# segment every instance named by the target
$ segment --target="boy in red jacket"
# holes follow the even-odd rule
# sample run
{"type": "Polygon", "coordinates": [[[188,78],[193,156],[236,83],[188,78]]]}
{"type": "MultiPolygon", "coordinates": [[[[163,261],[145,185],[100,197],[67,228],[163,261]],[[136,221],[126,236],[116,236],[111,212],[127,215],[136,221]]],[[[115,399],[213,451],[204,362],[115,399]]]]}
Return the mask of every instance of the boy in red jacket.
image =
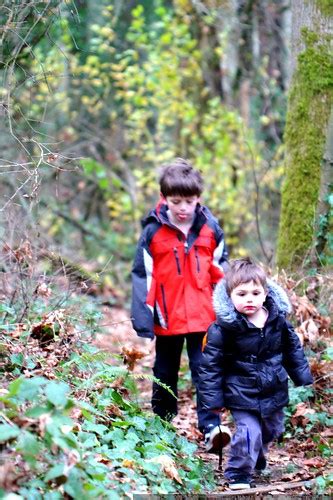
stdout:
{"type": "MultiPolygon", "coordinates": [[[[200,198],[203,188],[203,182],[200,172],[194,169],[188,161],[179,158],[163,168],[160,178],[161,202],[148,215],[143,221],[143,231],[139,241],[132,272],[132,325],[139,336],[152,339],[156,336],[156,355],[153,370],[155,377],[168,386],[177,396],[177,385],[182,351],[185,339],[192,379],[197,390],[198,372],[202,354],[202,341],[208,327],[215,319],[212,303],[212,288],[223,276],[222,264],[226,262],[228,256],[222,229],[207,207],[200,205],[200,198]]],[[[153,383],[152,408],[155,413],[165,420],[171,420],[177,413],[177,400],[159,384],[153,383]]],[[[207,434],[220,423],[219,416],[204,409],[197,397],[197,409],[199,429],[207,434]]]]}

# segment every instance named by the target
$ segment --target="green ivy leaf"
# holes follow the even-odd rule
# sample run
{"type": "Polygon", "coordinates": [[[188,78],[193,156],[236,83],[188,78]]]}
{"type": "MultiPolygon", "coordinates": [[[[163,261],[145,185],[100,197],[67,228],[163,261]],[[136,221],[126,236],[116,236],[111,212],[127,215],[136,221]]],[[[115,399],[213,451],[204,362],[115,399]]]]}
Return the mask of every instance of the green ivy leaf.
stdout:
{"type": "Polygon", "coordinates": [[[16,450],[20,452],[25,460],[31,464],[36,464],[37,457],[41,450],[43,446],[39,442],[36,436],[29,432],[25,431],[18,437],[17,443],[16,450]]]}
{"type": "Polygon", "coordinates": [[[88,422],[85,423],[85,430],[96,433],[96,434],[101,435],[105,434],[106,430],[107,432],[109,428],[102,424],[96,424],[88,421],[88,422]]]}
{"type": "Polygon", "coordinates": [[[0,442],[3,443],[7,441],[17,437],[19,435],[21,431],[20,430],[17,426],[13,426],[9,424],[0,424],[0,442]]]}
{"type": "Polygon", "coordinates": [[[45,481],[49,481],[56,478],[60,477],[64,475],[64,464],[57,464],[49,470],[45,476],[45,481]]]}
{"type": "Polygon", "coordinates": [[[67,395],[70,390],[69,386],[63,382],[57,382],[51,381],[53,382],[48,383],[45,390],[45,393],[48,400],[50,402],[55,406],[60,407],[64,407],[68,400],[67,395]]]}
{"type": "Polygon", "coordinates": [[[23,366],[24,361],[24,357],[23,353],[15,353],[17,354],[12,354],[10,357],[10,359],[13,365],[19,366],[23,366]]]}

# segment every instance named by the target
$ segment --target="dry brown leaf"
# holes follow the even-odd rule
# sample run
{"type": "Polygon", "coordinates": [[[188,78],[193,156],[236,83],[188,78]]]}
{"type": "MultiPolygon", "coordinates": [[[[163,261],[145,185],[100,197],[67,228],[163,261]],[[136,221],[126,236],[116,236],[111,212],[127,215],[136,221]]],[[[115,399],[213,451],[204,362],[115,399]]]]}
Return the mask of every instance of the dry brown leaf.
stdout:
{"type": "Polygon", "coordinates": [[[41,283],[37,286],[36,291],[36,295],[40,297],[48,298],[51,296],[52,292],[52,290],[48,287],[46,283],[41,283]]]}
{"type": "Polygon", "coordinates": [[[296,405],[296,410],[292,417],[290,418],[291,422],[294,426],[298,426],[305,427],[309,420],[306,415],[313,414],[315,413],[315,410],[306,405],[308,404],[303,402],[296,405]]]}
{"type": "Polygon", "coordinates": [[[323,467],[327,464],[327,460],[326,460],[321,457],[312,457],[314,458],[304,459],[302,462],[303,465],[311,467],[319,468],[323,467]]]}
{"type": "Polygon", "coordinates": [[[318,339],[319,333],[319,329],[318,327],[312,318],[311,318],[302,322],[300,326],[296,329],[296,333],[301,335],[305,341],[306,341],[310,344],[314,344],[318,339]]]}
{"type": "Polygon", "coordinates": [[[174,462],[172,458],[167,455],[161,455],[148,460],[151,462],[160,464],[163,472],[170,478],[176,481],[180,484],[182,484],[182,480],[180,477],[174,462]]]}
{"type": "Polygon", "coordinates": [[[302,402],[296,405],[296,410],[293,416],[294,417],[304,416],[306,414],[314,414],[315,412],[315,410],[310,408],[305,402],[302,402]]]}
{"type": "Polygon", "coordinates": [[[319,316],[318,312],[315,306],[309,301],[308,297],[304,295],[300,297],[296,296],[296,293],[293,299],[293,305],[295,310],[295,314],[298,320],[302,322],[308,319],[319,316]]]}
{"type": "Polygon", "coordinates": [[[8,491],[14,491],[12,490],[16,488],[14,486],[16,482],[17,476],[15,472],[15,466],[13,462],[7,462],[0,466],[0,488],[1,488],[8,491]]]}
{"type": "MultiPolygon", "coordinates": [[[[8,335],[12,337],[13,338],[20,338],[23,332],[25,332],[27,329],[27,324],[19,323],[16,324],[16,328],[14,331],[8,332],[8,335]]],[[[7,336],[7,333],[6,334],[7,336]]]]}
{"type": "Polygon", "coordinates": [[[321,435],[321,437],[328,438],[329,438],[333,437],[333,428],[329,428],[327,429],[326,429],[320,433],[321,435]]]}
{"type": "Polygon", "coordinates": [[[94,457],[97,462],[105,464],[110,467],[112,466],[112,464],[111,460],[104,456],[105,455],[100,454],[96,454],[95,457],[94,457]]]}
{"type": "Polygon", "coordinates": [[[295,479],[296,475],[293,473],[286,473],[285,475],[284,473],[282,477],[283,481],[293,481],[295,479]]]}
{"type": "Polygon", "coordinates": [[[76,450],[71,449],[73,450],[64,450],[65,458],[65,463],[64,472],[63,472],[65,476],[68,476],[69,472],[80,460],[80,453],[76,450]]]}
{"type": "Polygon", "coordinates": [[[120,417],[124,416],[123,415],[123,413],[120,408],[115,405],[112,404],[112,405],[107,406],[104,411],[105,414],[108,415],[120,417]]]}
{"type": "Polygon", "coordinates": [[[320,335],[330,335],[331,331],[331,324],[332,322],[330,317],[328,316],[318,316],[320,317],[316,320],[319,324],[319,331],[320,335]]]}
{"type": "Polygon", "coordinates": [[[18,262],[22,262],[27,261],[32,259],[32,255],[31,244],[28,240],[26,240],[13,252],[15,257],[18,262]]]}
{"type": "Polygon", "coordinates": [[[134,346],[125,345],[122,349],[121,353],[123,357],[124,364],[128,365],[128,370],[133,371],[136,365],[138,360],[143,358],[147,353],[143,351],[138,349],[134,346]]]}

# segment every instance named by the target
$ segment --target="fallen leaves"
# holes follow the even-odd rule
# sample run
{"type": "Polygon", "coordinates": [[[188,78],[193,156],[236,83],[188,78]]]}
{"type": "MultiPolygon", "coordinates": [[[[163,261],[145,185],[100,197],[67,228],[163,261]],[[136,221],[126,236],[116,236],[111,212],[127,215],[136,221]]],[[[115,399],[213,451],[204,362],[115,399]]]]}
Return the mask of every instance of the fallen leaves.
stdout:
{"type": "Polygon", "coordinates": [[[312,318],[311,318],[302,322],[300,326],[295,329],[300,339],[302,346],[306,340],[311,346],[312,345],[317,341],[319,334],[319,328],[316,324],[312,318]]]}
{"type": "MultiPolygon", "coordinates": [[[[321,335],[326,336],[330,336],[331,326],[331,317],[320,314],[314,303],[318,301],[318,294],[323,285],[325,279],[321,276],[316,276],[311,279],[306,289],[306,293],[302,295],[297,294],[297,289],[300,283],[293,280],[283,272],[277,279],[286,290],[293,308],[293,315],[297,321],[297,325],[296,330],[302,342],[306,342],[313,346],[316,343],[321,335]]],[[[326,280],[329,281],[329,276],[326,280]]]]}
{"type": "Polygon", "coordinates": [[[320,468],[321,468],[327,465],[327,460],[321,457],[312,457],[314,458],[305,459],[303,460],[302,464],[309,467],[320,468]]]}
{"type": "Polygon", "coordinates": [[[149,461],[153,463],[157,463],[161,466],[161,470],[166,474],[166,476],[173,480],[174,480],[180,484],[184,483],[183,482],[179,475],[179,474],[174,461],[170,456],[166,455],[160,455],[150,459],[149,461]]]}
{"type": "Polygon", "coordinates": [[[306,415],[314,414],[315,410],[309,407],[308,403],[303,402],[296,405],[296,410],[295,412],[290,419],[293,426],[298,426],[305,427],[309,420],[306,415]]]}
{"type": "Polygon", "coordinates": [[[138,361],[139,360],[146,356],[147,353],[143,351],[136,348],[135,346],[131,345],[126,345],[122,347],[121,352],[123,359],[124,364],[127,365],[128,369],[131,371],[133,371],[138,361]]]}

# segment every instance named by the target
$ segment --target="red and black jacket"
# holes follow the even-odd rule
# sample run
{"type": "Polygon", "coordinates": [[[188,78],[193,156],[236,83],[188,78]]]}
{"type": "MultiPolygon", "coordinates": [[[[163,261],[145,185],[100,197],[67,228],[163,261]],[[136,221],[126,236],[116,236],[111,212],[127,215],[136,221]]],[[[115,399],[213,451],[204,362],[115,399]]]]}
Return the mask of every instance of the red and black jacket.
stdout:
{"type": "Polygon", "coordinates": [[[212,288],[223,276],[222,263],[226,261],[228,256],[222,229],[207,207],[197,204],[193,223],[187,237],[169,221],[167,214],[168,205],[160,204],[143,221],[143,231],[139,241],[132,271],[132,324],[138,335],[142,337],[153,338],[154,335],[168,335],[204,332],[215,319],[212,303],[212,288]]]}

